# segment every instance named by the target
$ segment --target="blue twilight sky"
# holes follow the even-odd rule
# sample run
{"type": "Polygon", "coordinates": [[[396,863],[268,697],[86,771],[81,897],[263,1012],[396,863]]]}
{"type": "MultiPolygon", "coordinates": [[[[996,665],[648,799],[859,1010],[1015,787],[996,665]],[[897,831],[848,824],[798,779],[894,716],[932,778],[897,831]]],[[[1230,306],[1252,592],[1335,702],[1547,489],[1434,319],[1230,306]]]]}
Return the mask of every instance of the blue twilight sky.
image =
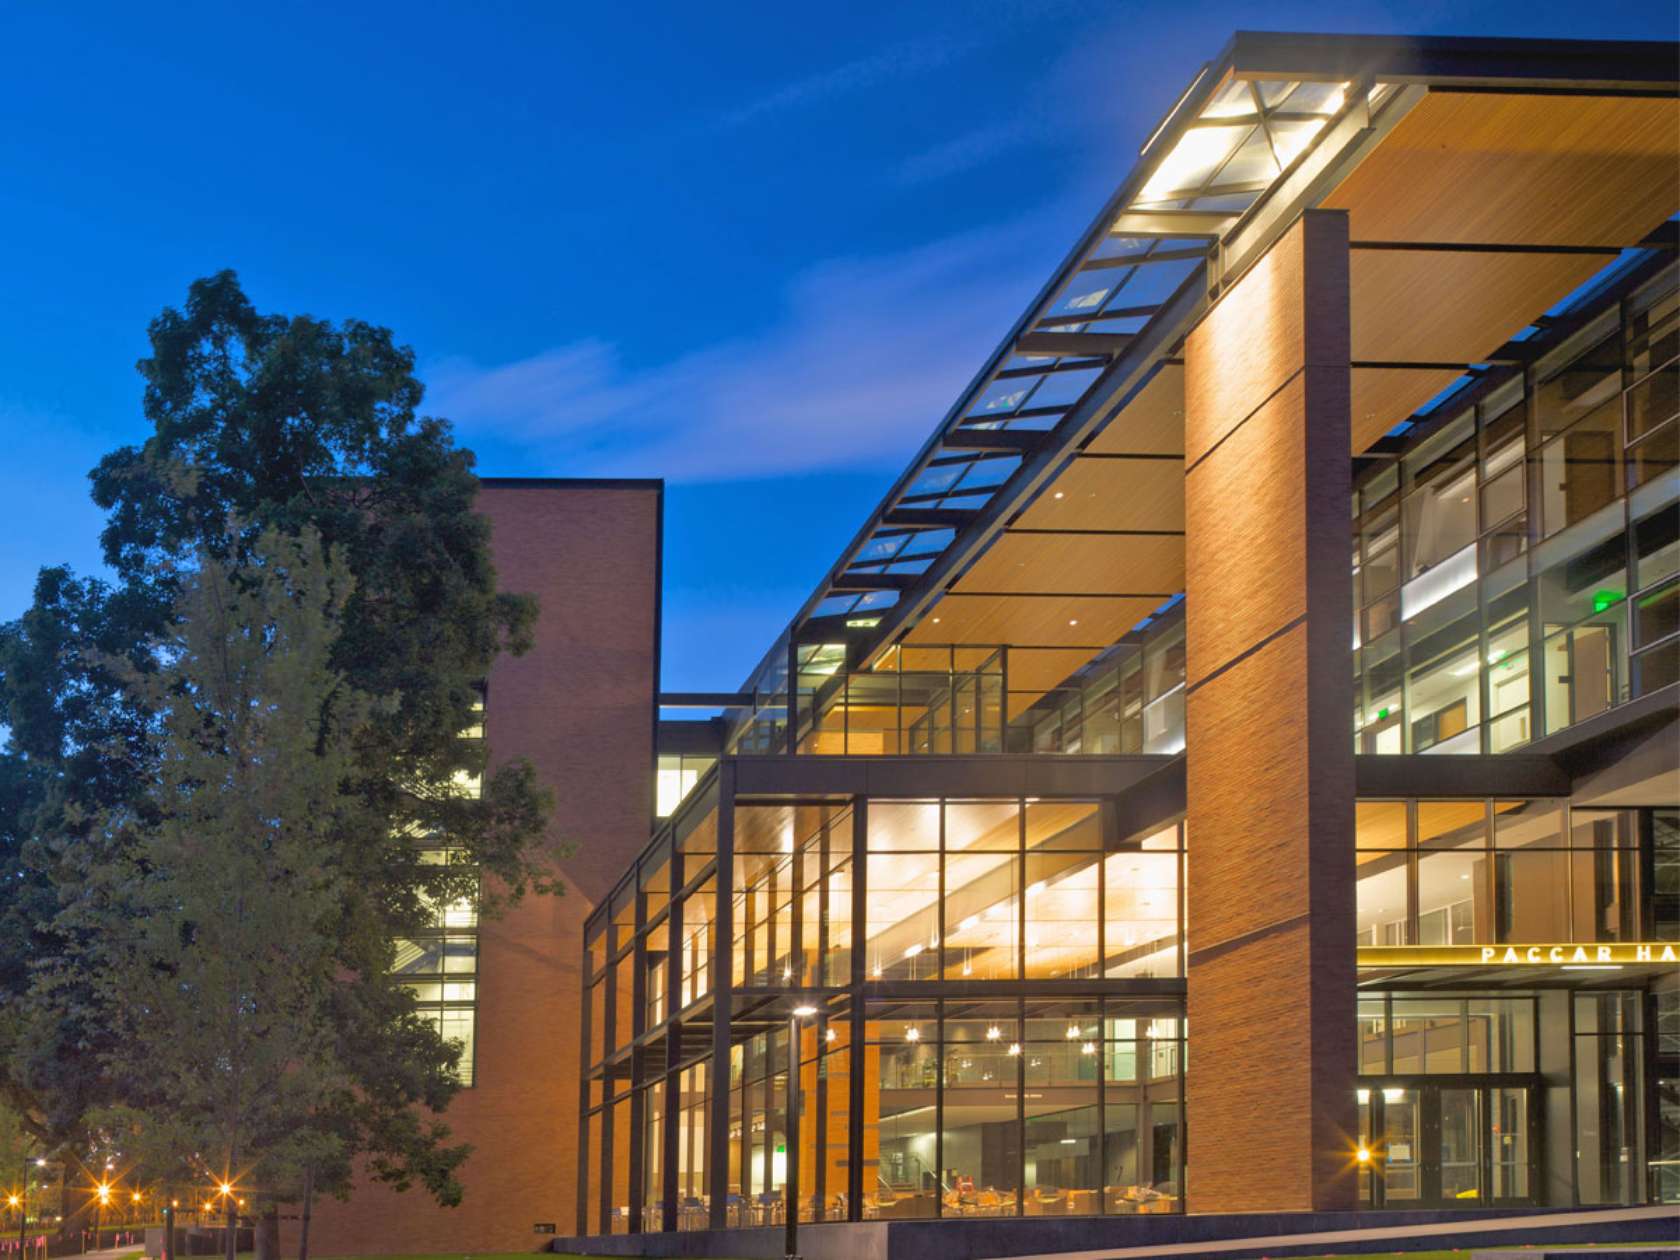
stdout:
{"type": "Polygon", "coordinates": [[[260,309],[383,322],[419,354],[431,412],[451,417],[487,475],[659,475],[668,479],[664,679],[667,689],[730,689],[744,676],[1132,163],[1144,136],[1234,28],[1674,39],[1674,0],[1550,4],[1507,0],[1179,3],[606,4],[38,5],[0,1],[0,618],[18,615],[42,563],[97,569],[98,514],[84,476],[106,449],[144,437],[137,374],[147,321],[198,276],[233,266],[260,309]]]}

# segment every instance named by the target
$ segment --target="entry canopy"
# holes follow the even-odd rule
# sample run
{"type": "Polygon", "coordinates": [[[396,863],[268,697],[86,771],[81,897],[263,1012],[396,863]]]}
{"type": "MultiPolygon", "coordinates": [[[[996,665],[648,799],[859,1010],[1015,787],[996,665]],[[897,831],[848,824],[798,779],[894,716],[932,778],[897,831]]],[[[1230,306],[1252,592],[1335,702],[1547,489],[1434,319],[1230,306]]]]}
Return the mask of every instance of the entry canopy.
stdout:
{"type": "Polygon", "coordinates": [[[1211,304],[1307,208],[1345,209],[1351,222],[1352,457],[1408,423],[1457,382],[1521,354],[1514,344],[1542,315],[1631,250],[1672,249],[1680,200],[1680,45],[1669,43],[1326,36],[1238,32],[1149,133],[1132,171],[971,382],[800,611],[750,684],[763,693],[803,645],[841,646],[852,669],[887,664],[896,645],[1009,646],[1010,690],[1023,708],[1142,623],[1184,589],[1183,338],[1211,304]]]}

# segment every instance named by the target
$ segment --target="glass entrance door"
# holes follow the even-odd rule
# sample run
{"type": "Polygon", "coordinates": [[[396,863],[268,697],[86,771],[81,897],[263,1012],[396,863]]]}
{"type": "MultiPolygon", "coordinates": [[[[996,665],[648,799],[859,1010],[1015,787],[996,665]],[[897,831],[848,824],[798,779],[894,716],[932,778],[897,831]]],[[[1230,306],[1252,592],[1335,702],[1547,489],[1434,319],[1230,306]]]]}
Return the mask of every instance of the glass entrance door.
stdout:
{"type": "Polygon", "coordinates": [[[1390,1083],[1372,1079],[1360,1091],[1361,1139],[1371,1153],[1368,1175],[1361,1176],[1361,1198],[1367,1205],[1392,1207],[1435,1207],[1532,1204],[1537,1175],[1533,1134],[1539,1090],[1527,1085],[1485,1084],[1461,1077],[1450,1081],[1390,1083]]]}
{"type": "Polygon", "coordinates": [[[1439,1182],[1438,1198],[1443,1201],[1479,1200],[1486,1197],[1482,1176],[1482,1165],[1486,1150],[1480,1104],[1485,1091],[1476,1089],[1443,1088],[1438,1091],[1439,1133],[1435,1167],[1439,1182]]]}

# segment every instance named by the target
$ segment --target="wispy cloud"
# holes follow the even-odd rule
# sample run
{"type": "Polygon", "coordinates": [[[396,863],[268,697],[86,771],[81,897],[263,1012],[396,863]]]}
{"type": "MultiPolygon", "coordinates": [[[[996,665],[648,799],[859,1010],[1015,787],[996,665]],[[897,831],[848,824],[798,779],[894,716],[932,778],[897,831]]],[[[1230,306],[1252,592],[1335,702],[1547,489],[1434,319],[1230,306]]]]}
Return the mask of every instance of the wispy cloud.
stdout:
{"type": "Polygon", "coordinates": [[[973,36],[950,36],[903,42],[870,55],[788,83],[755,100],[726,113],[721,121],[726,126],[739,126],[765,116],[815,104],[863,90],[888,81],[935,70],[964,57],[981,46],[984,41],[973,36]]]}
{"type": "Polygon", "coordinates": [[[829,260],[795,277],[771,326],[752,336],[719,341],[649,368],[629,369],[614,345],[594,338],[558,346],[521,360],[492,366],[451,359],[431,366],[428,409],[456,420],[467,440],[489,435],[525,446],[556,471],[577,475],[660,475],[674,481],[724,480],[828,469],[885,467],[900,463],[926,438],[1031,296],[1068,228],[1058,215],[1041,214],[1006,226],[954,236],[899,254],[829,260]]]}
{"type": "Polygon", "coordinates": [[[1007,152],[1038,139],[1041,134],[1040,128],[1025,119],[972,130],[912,155],[900,163],[897,173],[900,183],[919,184],[962,173],[985,164],[1007,152]]]}

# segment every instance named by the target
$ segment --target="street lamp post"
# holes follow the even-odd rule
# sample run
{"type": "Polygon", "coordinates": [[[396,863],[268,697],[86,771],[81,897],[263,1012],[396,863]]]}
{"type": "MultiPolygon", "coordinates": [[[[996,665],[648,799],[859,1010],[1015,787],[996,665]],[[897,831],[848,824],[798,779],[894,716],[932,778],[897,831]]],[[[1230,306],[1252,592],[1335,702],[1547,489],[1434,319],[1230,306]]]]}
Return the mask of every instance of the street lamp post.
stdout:
{"type": "Polygon", "coordinates": [[[798,1260],[797,1236],[800,1196],[799,1178],[800,1156],[799,1118],[800,1114],[800,1050],[800,1021],[817,1014],[817,1008],[809,1003],[793,1007],[789,1020],[788,1059],[788,1112],[786,1126],[787,1148],[785,1230],[785,1256],[790,1260],[798,1260]]]}
{"type": "Polygon", "coordinates": [[[94,1237],[94,1250],[99,1250],[101,1237],[103,1208],[109,1199],[110,1188],[107,1183],[102,1182],[96,1188],[96,1211],[94,1237]]]}

